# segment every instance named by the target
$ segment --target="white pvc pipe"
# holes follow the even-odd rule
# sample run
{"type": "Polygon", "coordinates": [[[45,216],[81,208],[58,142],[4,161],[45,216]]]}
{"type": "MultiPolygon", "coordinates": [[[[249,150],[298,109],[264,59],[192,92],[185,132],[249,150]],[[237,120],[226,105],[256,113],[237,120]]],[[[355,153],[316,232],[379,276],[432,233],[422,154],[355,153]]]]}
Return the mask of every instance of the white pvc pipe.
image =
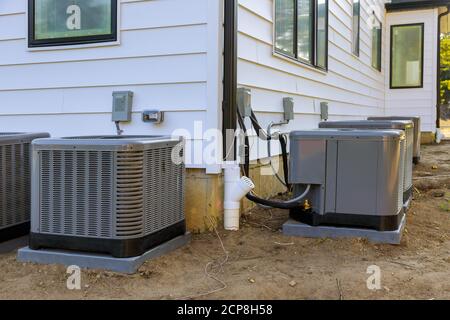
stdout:
{"type": "Polygon", "coordinates": [[[247,193],[254,189],[254,184],[249,178],[240,176],[240,168],[238,164],[234,163],[228,163],[224,165],[224,228],[227,230],[235,231],[239,230],[240,206],[240,202],[247,193]]]}
{"type": "Polygon", "coordinates": [[[441,143],[443,138],[445,138],[445,137],[440,129],[438,127],[436,134],[436,143],[439,144],[441,143]]]}

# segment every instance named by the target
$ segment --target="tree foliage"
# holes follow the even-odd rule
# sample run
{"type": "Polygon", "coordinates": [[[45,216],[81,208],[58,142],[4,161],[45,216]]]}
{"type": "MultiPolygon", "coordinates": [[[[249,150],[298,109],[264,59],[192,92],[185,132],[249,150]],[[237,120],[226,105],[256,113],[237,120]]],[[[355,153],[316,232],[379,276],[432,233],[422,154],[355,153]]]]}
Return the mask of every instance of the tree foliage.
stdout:
{"type": "Polygon", "coordinates": [[[441,104],[449,104],[450,100],[450,34],[446,34],[441,37],[441,104]]]}

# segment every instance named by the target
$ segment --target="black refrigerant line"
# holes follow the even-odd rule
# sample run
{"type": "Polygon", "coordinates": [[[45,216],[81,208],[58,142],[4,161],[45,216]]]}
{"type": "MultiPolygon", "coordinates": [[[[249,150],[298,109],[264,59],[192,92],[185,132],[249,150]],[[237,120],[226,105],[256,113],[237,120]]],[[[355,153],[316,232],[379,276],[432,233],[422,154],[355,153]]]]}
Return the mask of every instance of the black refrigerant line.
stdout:
{"type": "MultiPolygon", "coordinates": [[[[259,197],[252,192],[248,193],[246,196],[247,199],[258,204],[265,206],[282,209],[292,209],[300,207],[300,202],[308,195],[312,185],[307,185],[305,191],[300,195],[292,199],[284,201],[280,201],[264,199],[259,197]]],[[[246,128],[244,120],[238,109],[237,112],[239,124],[245,135],[245,150],[243,170],[244,175],[248,176],[249,172],[249,154],[250,148],[247,128],[246,128]]],[[[284,136],[280,135],[280,143],[282,147],[284,172],[285,176],[285,182],[289,192],[291,187],[288,183],[288,174],[287,151],[287,144],[284,136]]],[[[252,110],[251,120],[255,129],[258,130],[258,136],[263,139],[268,140],[272,139],[261,127],[255,115],[252,110]]]]}
{"type": "MultiPolygon", "coordinates": [[[[244,163],[242,166],[243,175],[249,176],[250,158],[250,147],[248,134],[244,120],[237,107],[237,20],[238,0],[224,0],[224,53],[223,102],[222,108],[223,116],[223,122],[222,126],[224,143],[223,148],[224,160],[228,161],[232,161],[237,159],[235,138],[232,142],[228,136],[228,131],[236,132],[238,122],[245,135],[244,140],[245,147],[244,154],[244,163]]],[[[311,186],[308,185],[305,192],[301,195],[293,199],[285,201],[278,201],[262,199],[251,192],[246,196],[249,200],[262,205],[271,207],[284,209],[297,208],[309,192],[311,186]]],[[[282,150],[284,174],[285,184],[290,192],[290,188],[288,181],[287,138],[281,134],[279,138],[282,150]]],[[[253,126],[257,131],[259,138],[270,142],[271,138],[261,127],[253,111],[250,118],[253,126]]]]}

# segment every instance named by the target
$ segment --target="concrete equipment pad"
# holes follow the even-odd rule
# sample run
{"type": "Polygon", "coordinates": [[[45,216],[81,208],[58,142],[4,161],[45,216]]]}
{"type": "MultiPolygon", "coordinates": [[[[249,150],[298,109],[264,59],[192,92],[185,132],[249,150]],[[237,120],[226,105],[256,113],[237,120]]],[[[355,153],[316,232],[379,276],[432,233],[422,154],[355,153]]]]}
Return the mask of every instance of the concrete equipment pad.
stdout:
{"type": "Polygon", "coordinates": [[[319,226],[315,227],[295,221],[291,219],[286,222],[283,226],[283,234],[287,236],[294,236],[312,238],[364,238],[369,240],[370,242],[382,244],[391,244],[400,245],[402,236],[406,223],[406,216],[404,216],[398,230],[392,231],[386,231],[382,232],[374,230],[343,227],[319,226]]]}
{"type": "Polygon", "coordinates": [[[109,255],[61,250],[45,249],[35,250],[25,247],[18,250],[17,260],[21,262],[31,262],[41,264],[60,264],[68,266],[75,265],[81,268],[96,269],[100,269],[129,274],[136,273],[141,265],[148,260],[159,257],[186,245],[191,241],[191,233],[186,234],[173,239],[152,249],[140,256],[128,258],[115,258],[109,255]]]}

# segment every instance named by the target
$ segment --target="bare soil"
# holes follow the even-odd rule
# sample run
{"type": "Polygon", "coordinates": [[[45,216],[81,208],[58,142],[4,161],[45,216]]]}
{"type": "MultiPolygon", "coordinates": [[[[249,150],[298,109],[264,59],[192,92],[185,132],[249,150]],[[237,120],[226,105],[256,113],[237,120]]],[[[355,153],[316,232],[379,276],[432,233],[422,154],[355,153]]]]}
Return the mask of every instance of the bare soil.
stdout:
{"type": "Polygon", "coordinates": [[[66,287],[66,268],[59,266],[47,266],[16,262],[16,251],[0,254],[0,299],[176,299],[180,298],[227,299],[450,299],[450,143],[437,146],[425,146],[423,150],[423,162],[415,168],[415,198],[408,216],[407,228],[401,246],[372,244],[362,239],[346,239],[342,240],[293,238],[283,236],[279,228],[287,218],[287,213],[281,210],[255,209],[243,218],[242,228],[238,233],[218,230],[227,254],[226,256],[216,233],[194,235],[190,245],[158,259],[145,263],[136,275],[125,275],[104,271],[86,270],[82,272],[82,290],[69,291],[66,287]],[[367,268],[374,264],[381,268],[381,290],[372,291],[367,288],[367,268]]]}
{"type": "Polygon", "coordinates": [[[446,139],[450,139],[450,120],[441,119],[441,131],[444,135],[446,139]]]}

